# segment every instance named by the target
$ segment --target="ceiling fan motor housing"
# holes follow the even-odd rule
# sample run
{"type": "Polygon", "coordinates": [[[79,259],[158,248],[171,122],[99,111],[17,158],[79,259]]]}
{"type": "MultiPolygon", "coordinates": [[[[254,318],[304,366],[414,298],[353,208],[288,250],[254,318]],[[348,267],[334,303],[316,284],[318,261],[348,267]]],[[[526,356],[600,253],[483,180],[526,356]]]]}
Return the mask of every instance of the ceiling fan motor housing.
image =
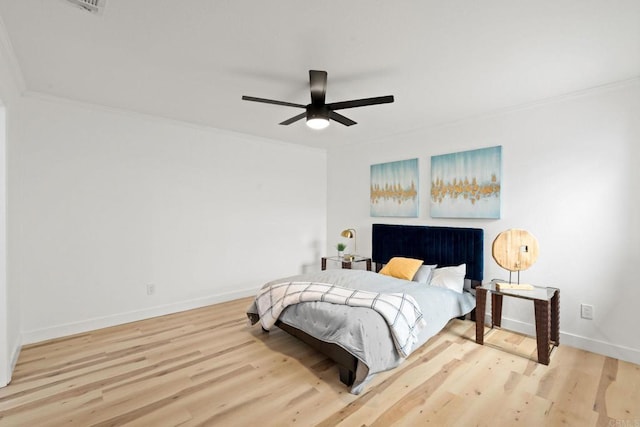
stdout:
{"type": "Polygon", "coordinates": [[[317,105],[311,104],[307,106],[306,113],[306,119],[309,120],[316,119],[320,119],[329,120],[329,108],[325,105],[317,105]]]}

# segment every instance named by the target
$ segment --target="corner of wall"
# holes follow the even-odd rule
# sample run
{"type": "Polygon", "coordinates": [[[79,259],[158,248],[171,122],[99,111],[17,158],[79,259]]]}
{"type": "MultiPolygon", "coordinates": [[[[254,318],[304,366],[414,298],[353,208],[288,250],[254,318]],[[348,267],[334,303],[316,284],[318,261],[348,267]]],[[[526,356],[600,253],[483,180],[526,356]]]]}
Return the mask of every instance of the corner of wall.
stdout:
{"type": "Polygon", "coordinates": [[[11,348],[10,355],[9,366],[9,370],[7,374],[7,383],[11,382],[13,371],[15,370],[22,347],[22,337],[19,335],[17,340],[11,348]]]}
{"type": "Polygon", "coordinates": [[[25,93],[26,87],[24,77],[18,62],[10,39],[3,20],[0,15],[0,60],[4,62],[15,85],[19,94],[25,93]]]}

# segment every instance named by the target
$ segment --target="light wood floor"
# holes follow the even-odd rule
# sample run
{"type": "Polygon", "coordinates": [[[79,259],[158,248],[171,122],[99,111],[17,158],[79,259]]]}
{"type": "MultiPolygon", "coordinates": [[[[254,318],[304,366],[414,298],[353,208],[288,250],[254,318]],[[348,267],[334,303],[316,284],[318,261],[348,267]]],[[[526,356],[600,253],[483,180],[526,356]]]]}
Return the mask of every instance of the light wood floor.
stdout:
{"type": "Polygon", "coordinates": [[[446,329],[409,357],[398,369],[377,375],[360,396],[351,395],[339,381],[336,367],[321,355],[278,329],[266,335],[259,327],[249,327],[244,312],[250,298],[27,346],[22,351],[10,386],[0,390],[0,426],[119,425],[162,426],[185,425],[260,426],[358,426],[421,425],[444,426],[640,426],[640,366],[564,346],[554,351],[549,367],[534,362],[535,340],[501,330],[491,332],[487,340],[492,344],[480,346],[474,342],[474,323],[454,319],[446,329]]]}

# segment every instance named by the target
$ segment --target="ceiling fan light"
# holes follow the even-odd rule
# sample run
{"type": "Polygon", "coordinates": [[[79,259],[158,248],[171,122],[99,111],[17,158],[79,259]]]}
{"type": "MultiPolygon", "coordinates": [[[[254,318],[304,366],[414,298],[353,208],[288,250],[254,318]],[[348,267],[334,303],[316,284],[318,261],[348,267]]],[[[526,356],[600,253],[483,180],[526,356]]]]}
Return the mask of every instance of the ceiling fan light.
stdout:
{"type": "Polygon", "coordinates": [[[317,117],[315,118],[311,118],[307,119],[306,123],[308,127],[309,127],[316,130],[320,130],[325,128],[329,126],[329,120],[325,118],[321,118],[317,117]]]}

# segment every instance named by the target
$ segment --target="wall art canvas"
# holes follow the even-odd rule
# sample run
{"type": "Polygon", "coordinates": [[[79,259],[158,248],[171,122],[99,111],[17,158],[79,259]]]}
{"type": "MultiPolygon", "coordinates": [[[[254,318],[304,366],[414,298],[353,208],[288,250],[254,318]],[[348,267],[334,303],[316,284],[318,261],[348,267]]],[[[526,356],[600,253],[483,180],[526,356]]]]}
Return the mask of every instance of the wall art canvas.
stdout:
{"type": "Polygon", "coordinates": [[[418,185],[419,181],[418,168],[418,158],[406,160],[371,165],[370,176],[370,214],[374,217],[418,217],[418,185]]]}
{"type": "Polygon", "coordinates": [[[431,157],[431,216],[435,218],[476,218],[499,219],[501,212],[501,198],[502,146],[487,148],[441,155],[431,157]]]}

